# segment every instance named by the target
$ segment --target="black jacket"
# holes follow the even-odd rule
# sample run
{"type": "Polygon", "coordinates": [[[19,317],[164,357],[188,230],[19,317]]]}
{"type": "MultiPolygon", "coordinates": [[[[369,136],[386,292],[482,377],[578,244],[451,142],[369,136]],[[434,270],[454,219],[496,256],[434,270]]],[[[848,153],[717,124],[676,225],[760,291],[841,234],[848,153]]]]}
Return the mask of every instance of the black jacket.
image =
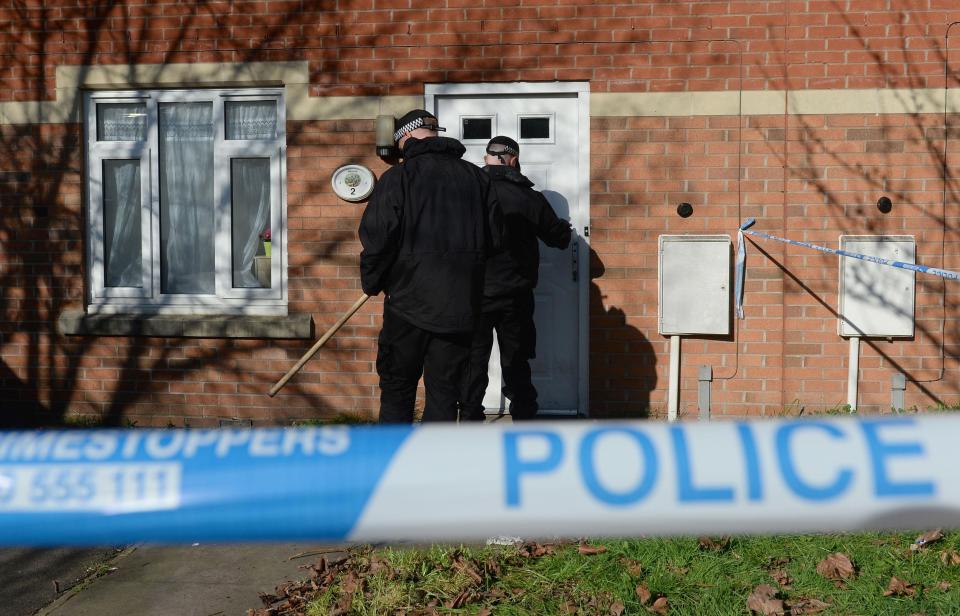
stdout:
{"type": "Polygon", "coordinates": [[[502,247],[487,261],[484,293],[485,297],[499,297],[534,288],[538,281],[539,259],[539,237],[547,246],[564,249],[569,245],[571,237],[571,225],[558,217],[545,197],[538,191],[532,189],[533,183],[513,167],[500,165],[483,168],[491,177],[503,215],[503,231],[502,247]]]}
{"type": "Polygon", "coordinates": [[[457,140],[443,137],[421,139],[410,138],[405,144],[402,163],[386,171],[377,183],[362,217],[358,233],[363,247],[360,260],[362,290],[370,296],[385,291],[387,309],[420,328],[439,333],[464,332],[472,330],[481,299],[485,258],[499,239],[499,207],[488,177],[479,167],[461,159],[465,149],[457,140]]]}

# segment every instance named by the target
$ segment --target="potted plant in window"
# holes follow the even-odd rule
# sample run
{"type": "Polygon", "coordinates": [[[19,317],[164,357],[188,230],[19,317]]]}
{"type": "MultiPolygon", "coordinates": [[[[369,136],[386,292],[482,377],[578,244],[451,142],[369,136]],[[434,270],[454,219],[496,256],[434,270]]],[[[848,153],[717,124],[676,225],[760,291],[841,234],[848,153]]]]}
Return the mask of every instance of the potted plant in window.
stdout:
{"type": "Polygon", "coordinates": [[[260,237],[263,242],[264,252],[265,257],[271,257],[271,232],[270,228],[268,228],[260,234],[260,237]]]}

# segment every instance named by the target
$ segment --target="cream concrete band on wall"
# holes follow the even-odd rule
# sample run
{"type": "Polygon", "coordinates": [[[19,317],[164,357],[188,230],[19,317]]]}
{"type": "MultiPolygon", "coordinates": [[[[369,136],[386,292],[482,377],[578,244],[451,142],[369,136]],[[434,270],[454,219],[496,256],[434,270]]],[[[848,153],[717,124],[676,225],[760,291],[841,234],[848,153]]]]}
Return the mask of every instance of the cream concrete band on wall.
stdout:
{"type": "MultiPolygon", "coordinates": [[[[80,121],[81,89],[146,89],[162,87],[245,87],[257,85],[282,85],[286,87],[287,119],[291,121],[354,119],[372,119],[381,114],[399,115],[423,104],[423,96],[311,96],[308,62],[200,63],[76,66],[59,66],[56,70],[56,99],[49,101],[20,101],[0,103],[0,124],[75,123],[80,121]]],[[[653,117],[782,115],[785,101],[790,115],[876,114],[960,113],[960,89],[917,88],[911,89],[685,92],[596,93],[590,94],[590,116],[595,117],[653,117]]]]}
{"type": "Polygon", "coordinates": [[[284,86],[287,106],[287,120],[295,121],[354,119],[372,119],[381,114],[400,115],[412,108],[422,106],[422,96],[340,96],[310,97],[309,64],[305,61],[288,62],[214,63],[189,63],[79,66],[58,66],[56,70],[56,99],[51,101],[0,102],[0,124],[77,123],[81,119],[82,89],[102,90],[174,88],[277,86],[284,86]]]}

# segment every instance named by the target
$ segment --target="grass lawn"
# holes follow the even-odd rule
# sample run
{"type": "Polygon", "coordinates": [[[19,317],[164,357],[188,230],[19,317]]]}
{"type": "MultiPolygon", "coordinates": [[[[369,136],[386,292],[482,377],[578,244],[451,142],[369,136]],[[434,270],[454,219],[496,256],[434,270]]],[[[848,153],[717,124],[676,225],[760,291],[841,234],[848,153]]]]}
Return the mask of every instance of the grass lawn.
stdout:
{"type": "Polygon", "coordinates": [[[551,614],[833,614],[960,614],[960,532],[950,532],[914,550],[919,532],[894,534],[886,533],[760,537],[609,540],[584,543],[529,543],[518,546],[355,549],[346,560],[320,561],[309,568],[310,579],[285,585],[276,596],[263,599],[274,611],[260,610],[258,614],[357,615],[428,614],[532,615],[551,614]]]}

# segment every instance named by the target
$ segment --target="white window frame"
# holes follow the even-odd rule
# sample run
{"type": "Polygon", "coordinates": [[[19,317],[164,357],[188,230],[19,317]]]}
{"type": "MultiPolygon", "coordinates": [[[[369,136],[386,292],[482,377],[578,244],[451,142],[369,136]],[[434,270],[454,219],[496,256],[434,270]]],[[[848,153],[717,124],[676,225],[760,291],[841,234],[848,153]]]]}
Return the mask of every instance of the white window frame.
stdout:
{"type": "Polygon", "coordinates": [[[497,123],[498,118],[496,114],[491,115],[477,116],[470,115],[460,116],[458,120],[458,134],[460,141],[466,144],[482,144],[486,145],[490,138],[499,134],[497,123]],[[489,137],[478,139],[468,139],[463,136],[463,124],[464,120],[481,120],[484,119],[490,119],[491,131],[489,137]]]}
{"type": "Polygon", "coordinates": [[[556,118],[554,113],[546,114],[527,114],[518,116],[517,120],[516,133],[518,136],[518,143],[523,144],[550,144],[555,143],[555,138],[556,118]],[[523,138],[521,133],[522,121],[525,119],[548,119],[548,138],[523,138]]]}
{"type": "Polygon", "coordinates": [[[283,88],[233,88],[225,89],[106,91],[87,92],[84,97],[87,201],[88,312],[109,313],[220,314],[286,315],[288,298],[287,275],[286,129],[285,98],[283,88]],[[172,102],[208,102],[213,104],[214,143],[215,293],[200,295],[162,293],[160,282],[160,207],[158,137],[159,104],[172,102]],[[234,288],[231,247],[231,161],[238,158],[268,158],[270,162],[271,192],[271,288],[234,288]],[[105,287],[103,222],[104,218],[102,171],[105,160],[140,160],[141,186],[141,220],[143,272],[143,287],[105,287]],[[275,100],[277,105],[277,131],[274,140],[226,140],[225,102],[275,100]],[[146,103],[148,116],[146,141],[97,141],[97,105],[110,103],[146,103]]]}

